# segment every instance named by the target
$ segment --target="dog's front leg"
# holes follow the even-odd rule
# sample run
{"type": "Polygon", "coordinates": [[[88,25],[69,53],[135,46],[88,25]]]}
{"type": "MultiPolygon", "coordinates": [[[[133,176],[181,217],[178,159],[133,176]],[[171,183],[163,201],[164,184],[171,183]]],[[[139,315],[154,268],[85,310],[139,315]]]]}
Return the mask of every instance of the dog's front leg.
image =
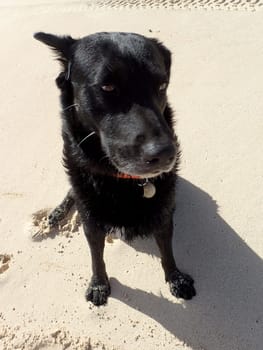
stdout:
{"type": "Polygon", "coordinates": [[[180,271],[177,267],[174,259],[172,247],[173,225],[172,221],[166,225],[167,226],[162,227],[162,231],[157,231],[154,235],[161,254],[161,261],[164,271],[165,275],[165,279],[169,284],[170,290],[173,295],[179,298],[190,299],[197,294],[193,285],[195,281],[188,275],[180,271]]]}
{"type": "Polygon", "coordinates": [[[91,254],[92,266],[92,272],[93,274],[88,288],[86,292],[86,299],[94,304],[98,306],[107,303],[107,298],[110,294],[110,286],[107,275],[103,258],[104,247],[105,243],[105,231],[90,218],[83,220],[84,232],[89,244],[91,254]]]}
{"type": "Polygon", "coordinates": [[[65,219],[75,202],[73,191],[74,190],[70,189],[65,197],[61,203],[57,206],[55,208],[49,215],[48,218],[48,223],[50,227],[55,227],[64,219],[65,219]]]}

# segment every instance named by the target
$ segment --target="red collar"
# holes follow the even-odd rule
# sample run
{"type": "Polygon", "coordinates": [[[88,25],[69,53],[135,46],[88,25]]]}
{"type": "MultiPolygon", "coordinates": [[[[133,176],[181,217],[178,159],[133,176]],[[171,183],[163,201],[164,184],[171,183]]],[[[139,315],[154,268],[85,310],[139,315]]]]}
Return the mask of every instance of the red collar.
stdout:
{"type": "Polygon", "coordinates": [[[143,177],[132,175],[127,174],[123,173],[118,173],[113,176],[118,178],[125,179],[134,179],[138,180],[139,179],[143,179],[143,177]]]}

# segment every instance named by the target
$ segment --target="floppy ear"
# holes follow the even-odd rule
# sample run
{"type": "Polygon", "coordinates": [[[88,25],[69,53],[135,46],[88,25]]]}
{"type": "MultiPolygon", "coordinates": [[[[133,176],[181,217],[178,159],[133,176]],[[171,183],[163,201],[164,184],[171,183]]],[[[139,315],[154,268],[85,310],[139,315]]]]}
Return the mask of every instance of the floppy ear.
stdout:
{"type": "Polygon", "coordinates": [[[53,50],[55,51],[58,56],[58,60],[62,62],[63,64],[68,63],[71,57],[72,50],[72,46],[77,40],[74,39],[70,36],[59,36],[42,32],[39,32],[34,34],[34,38],[42,42],[47,45],[53,50]]]}

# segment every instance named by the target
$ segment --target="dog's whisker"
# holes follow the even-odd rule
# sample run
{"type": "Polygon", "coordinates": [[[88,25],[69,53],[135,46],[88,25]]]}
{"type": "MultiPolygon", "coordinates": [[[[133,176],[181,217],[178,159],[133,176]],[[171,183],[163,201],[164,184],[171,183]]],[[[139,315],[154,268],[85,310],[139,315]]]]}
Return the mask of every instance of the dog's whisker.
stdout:
{"type": "Polygon", "coordinates": [[[67,106],[67,107],[62,110],[65,111],[73,107],[79,107],[79,105],[75,103],[76,104],[73,104],[69,106],[67,106]]]}
{"type": "Polygon", "coordinates": [[[93,132],[92,132],[81,140],[78,144],[79,147],[86,139],[87,139],[95,134],[94,130],[93,132]]]}

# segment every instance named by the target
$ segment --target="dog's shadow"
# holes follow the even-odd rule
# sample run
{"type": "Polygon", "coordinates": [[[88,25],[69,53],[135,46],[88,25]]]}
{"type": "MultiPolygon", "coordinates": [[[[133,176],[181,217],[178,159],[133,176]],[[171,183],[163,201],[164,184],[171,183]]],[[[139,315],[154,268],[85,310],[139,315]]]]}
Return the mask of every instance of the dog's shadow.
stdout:
{"type": "MultiPolygon", "coordinates": [[[[122,285],[115,279],[111,279],[112,291],[112,296],[134,308],[138,309],[159,323],[171,333],[194,349],[225,350],[262,350],[263,336],[263,267],[262,260],[219,215],[217,204],[209,195],[186,180],[179,178],[176,197],[177,206],[175,218],[174,253],[178,267],[182,270],[192,275],[196,282],[197,296],[192,300],[181,303],[174,303],[164,298],[136,289],[122,285]],[[129,295],[128,301],[125,295],[129,295]]],[[[138,250],[150,254],[159,254],[154,241],[148,240],[144,241],[138,240],[131,245],[138,250]]]]}

